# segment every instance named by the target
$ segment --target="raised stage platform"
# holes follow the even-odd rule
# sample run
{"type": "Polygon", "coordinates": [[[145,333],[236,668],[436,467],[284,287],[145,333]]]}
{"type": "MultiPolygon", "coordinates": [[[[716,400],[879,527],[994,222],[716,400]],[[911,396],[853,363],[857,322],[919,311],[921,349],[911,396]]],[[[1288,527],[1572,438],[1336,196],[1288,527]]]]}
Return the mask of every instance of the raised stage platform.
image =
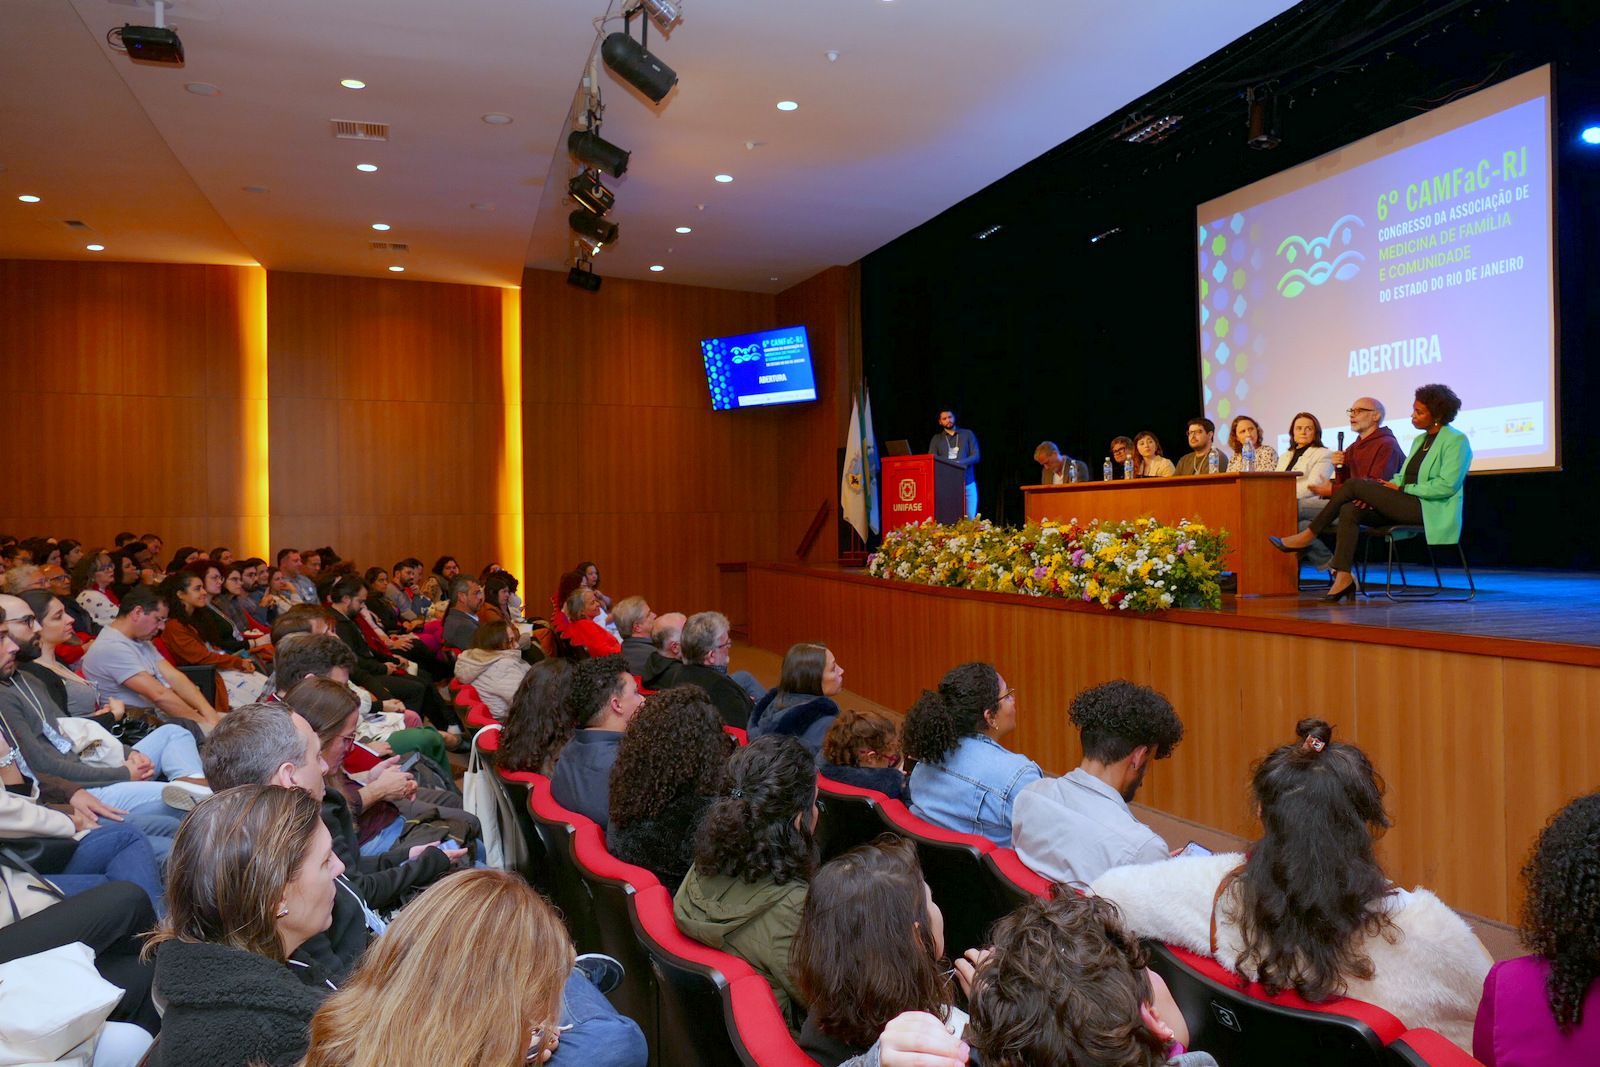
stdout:
{"type": "Polygon", "coordinates": [[[1132,616],[1074,602],[887,582],[831,565],[751,564],[748,571],[749,643],[780,654],[795,641],[824,639],[845,668],[850,690],[902,710],[956,662],[989,659],[1019,693],[1019,730],[1008,743],[1036,758],[1048,773],[1064,773],[1082,757],[1064,710],[1077,690],[1121,676],[1165,692],[1185,722],[1187,736],[1172,758],[1153,767],[1138,800],[1174,815],[1248,837],[1254,832],[1247,791],[1250,764],[1273,746],[1292,739],[1295,719],[1315,713],[1336,724],[1336,737],[1361,744],[1386,780],[1394,827],[1379,845],[1389,873],[1404,885],[1427,885],[1456,907],[1491,919],[1513,922],[1521,899],[1516,875],[1540,827],[1566,800],[1600,786],[1600,725],[1591,709],[1600,706],[1600,575],[1478,572],[1479,598],[1469,603],[1367,601],[1328,606],[1306,597],[1227,599],[1221,612],[1175,610],[1158,616],[1132,616]]]}

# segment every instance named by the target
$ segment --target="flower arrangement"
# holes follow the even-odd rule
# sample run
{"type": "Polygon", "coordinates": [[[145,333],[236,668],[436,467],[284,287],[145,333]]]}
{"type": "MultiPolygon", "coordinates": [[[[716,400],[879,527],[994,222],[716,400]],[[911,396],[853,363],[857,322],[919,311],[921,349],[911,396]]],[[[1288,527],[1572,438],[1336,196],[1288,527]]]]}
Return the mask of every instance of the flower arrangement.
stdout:
{"type": "Polygon", "coordinates": [[[1221,592],[1218,580],[1227,550],[1227,533],[1186,519],[1166,526],[1149,517],[1136,520],[1029,523],[1020,529],[999,527],[984,519],[968,519],[949,526],[930,521],[893,530],[868,560],[868,573],[875,577],[934,585],[1065,598],[1098,603],[1108,609],[1147,612],[1175,607],[1220,607],[1221,592]]]}

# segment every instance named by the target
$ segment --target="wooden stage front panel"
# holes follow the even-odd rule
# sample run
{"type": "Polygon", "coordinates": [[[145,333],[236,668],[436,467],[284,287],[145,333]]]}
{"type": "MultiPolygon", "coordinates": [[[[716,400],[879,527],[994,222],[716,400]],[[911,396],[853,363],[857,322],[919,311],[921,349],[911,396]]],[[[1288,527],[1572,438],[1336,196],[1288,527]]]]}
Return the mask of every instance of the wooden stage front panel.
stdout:
{"type": "Polygon", "coordinates": [[[848,689],[902,710],[953,665],[968,660],[991,660],[1018,694],[1019,728],[1006,743],[1034,757],[1049,774],[1065,773],[1080,761],[1081,751],[1066,712],[1072,696],[1085,687],[1121,677],[1154,687],[1173,701],[1187,731],[1174,756],[1153,766],[1138,799],[1156,809],[1248,837],[1257,833],[1247,792],[1251,763],[1276,745],[1294,740],[1294,721],[1312,713],[1336,724],[1336,738],[1361,744],[1388,785],[1388,804],[1396,825],[1378,846],[1390,875],[1403,886],[1426,885],[1458,909],[1513,923],[1521,900],[1517,872],[1544,821],[1569,799],[1595,788],[1600,759],[1600,725],[1590,711],[1600,702],[1600,671],[1588,661],[1563,663],[1545,646],[1543,659],[1522,657],[1518,643],[1366,627],[1174,611],[1158,617],[1133,616],[1060,600],[934,588],[873,579],[859,573],[783,564],[751,564],[748,577],[750,643],[781,655],[795,641],[825,641],[845,669],[848,689]]]}

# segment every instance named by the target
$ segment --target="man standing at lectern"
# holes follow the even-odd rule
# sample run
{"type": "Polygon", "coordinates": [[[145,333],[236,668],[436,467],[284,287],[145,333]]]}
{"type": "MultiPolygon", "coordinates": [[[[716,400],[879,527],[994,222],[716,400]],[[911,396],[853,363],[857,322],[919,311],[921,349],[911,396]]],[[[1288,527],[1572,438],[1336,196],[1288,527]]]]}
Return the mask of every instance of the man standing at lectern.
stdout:
{"type": "Polygon", "coordinates": [[[928,450],[929,454],[956,464],[965,469],[965,499],[966,517],[972,518],[977,516],[977,491],[975,467],[980,458],[979,445],[972,431],[957,427],[954,411],[946,409],[939,413],[940,431],[932,437],[928,450]]]}

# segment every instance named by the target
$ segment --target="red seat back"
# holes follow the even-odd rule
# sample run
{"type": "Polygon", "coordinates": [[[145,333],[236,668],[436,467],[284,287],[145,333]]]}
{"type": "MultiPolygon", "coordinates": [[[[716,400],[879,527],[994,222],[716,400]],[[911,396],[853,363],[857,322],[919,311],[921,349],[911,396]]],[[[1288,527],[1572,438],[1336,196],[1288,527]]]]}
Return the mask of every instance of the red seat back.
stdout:
{"type": "Polygon", "coordinates": [[[987,945],[989,926],[1015,906],[1012,900],[1000,890],[997,881],[986,873],[983,858],[997,847],[988,838],[947,830],[915,817],[900,800],[885,799],[876,806],[889,827],[915,841],[925,878],[944,915],[947,952],[952,960],[968,949],[987,945]]]}
{"type": "Polygon", "coordinates": [[[1430,1029],[1421,1028],[1408,1030],[1387,1047],[1394,1063],[1411,1067],[1483,1067],[1482,1062],[1474,1058],[1442,1035],[1430,1029]]]}
{"type": "Polygon", "coordinates": [[[578,872],[589,890],[601,951],[617,959],[624,966],[625,978],[608,996],[619,1011],[638,1022],[651,1049],[659,1048],[658,1003],[659,994],[647,947],[635,933],[630,904],[637,891],[660,886],[652,872],[620,861],[606,851],[603,833],[597,825],[587,820],[577,825],[573,839],[578,872]]]}
{"type": "Polygon", "coordinates": [[[1046,899],[1050,897],[1052,883],[1026,866],[1015,851],[1009,848],[998,847],[984,856],[984,864],[987,871],[1002,891],[1012,897],[1019,906],[1031,896],[1046,899]]]}
{"type": "Polygon", "coordinates": [[[815,1067],[816,1062],[798,1046],[792,1037],[769,984],[763,977],[756,975],[737,979],[728,986],[728,998],[731,1006],[732,1036],[745,1063],[759,1067],[815,1067]]]}
{"type": "Polygon", "coordinates": [[[600,942],[593,902],[587,886],[579,873],[575,853],[574,837],[580,824],[594,825],[584,816],[568,811],[552,798],[548,779],[537,776],[529,791],[528,804],[535,831],[547,856],[552,900],[563,914],[573,941],[579,952],[600,951],[600,942]]]}
{"type": "Polygon", "coordinates": [[[670,897],[660,885],[640,890],[632,899],[635,930],[648,952],[658,989],[658,1050],[661,1067],[746,1067],[744,1061],[731,1036],[731,1025],[723,996],[728,985],[746,977],[764,981],[745,961],[692,940],[677,930],[670,897]]]}
{"type": "Polygon", "coordinates": [[[835,781],[818,775],[820,811],[816,835],[820,857],[824,862],[850,849],[869,842],[892,828],[879,810],[882,803],[890,799],[885,794],[835,781]]]}

